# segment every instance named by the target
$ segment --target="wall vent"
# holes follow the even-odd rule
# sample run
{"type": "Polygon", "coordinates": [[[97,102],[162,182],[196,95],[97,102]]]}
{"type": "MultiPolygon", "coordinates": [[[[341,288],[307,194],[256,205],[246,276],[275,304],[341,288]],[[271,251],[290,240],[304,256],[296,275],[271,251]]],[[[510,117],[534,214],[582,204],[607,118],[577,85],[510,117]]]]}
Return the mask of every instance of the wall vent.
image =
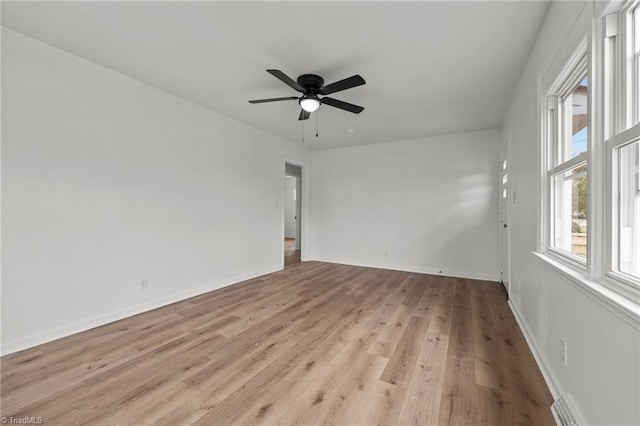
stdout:
{"type": "Polygon", "coordinates": [[[552,404],[551,409],[553,415],[558,426],[574,426],[578,425],[578,423],[573,415],[570,410],[563,396],[561,396],[552,404]]]}

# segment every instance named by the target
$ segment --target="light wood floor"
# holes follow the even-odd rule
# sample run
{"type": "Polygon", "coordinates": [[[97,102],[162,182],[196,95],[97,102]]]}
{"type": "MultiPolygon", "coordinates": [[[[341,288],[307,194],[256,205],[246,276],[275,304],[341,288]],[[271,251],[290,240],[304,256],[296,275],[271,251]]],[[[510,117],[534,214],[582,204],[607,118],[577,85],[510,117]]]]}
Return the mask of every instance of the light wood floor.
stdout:
{"type": "Polygon", "coordinates": [[[97,424],[289,424],[384,425],[405,424],[428,425],[554,425],[549,409],[552,398],[507,305],[501,288],[495,283],[304,261],[279,272],[235,285],[2,358],[2,416],[42,416],[46,425],[97,424]]]}
{"type": "Polygon", "coordinates": [[[300,250],[295,249],[296,240],[291,238],[285,238],[284,244],[285,248],[284,257],[285,255],[285,267],[287,267],[299,263],[301,260],[301,254],[300,250]]]}

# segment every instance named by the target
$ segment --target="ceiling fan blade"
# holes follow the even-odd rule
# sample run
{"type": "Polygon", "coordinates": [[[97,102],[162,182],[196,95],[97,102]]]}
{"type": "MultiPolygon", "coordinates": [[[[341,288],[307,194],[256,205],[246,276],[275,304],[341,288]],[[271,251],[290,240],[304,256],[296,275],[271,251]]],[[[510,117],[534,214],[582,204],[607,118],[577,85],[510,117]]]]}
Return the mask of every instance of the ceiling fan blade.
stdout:
{"type": "Polygon", "coordinates": [[[267,72],[268,72],[295,90],[299,92],[304,93],[305,89],[295,81],[282,72],[283,71],[272,69],[268,69],[267,72]]]}
{"type": "Polygon", "coordinates": [[[303,109],[302,108],[299,116],[299,120],[305,120],[309,119],[310,115],[310,113],[303,109]]]}
{"type": "Polygon", "coordinates": [[[251,100],[248,102],[254,104],[261,103],[272,102],[290,100],[296,100],[299,98],[295,97],[282,97],[278,98],[261,99],[257,100],[251,100]]]}
{"type": "Polygon", "coordinates": [[[364,107],[363,107],[342,101],[333,98],[327,97],[321,98],[321,104],[325,104],[341,109],[357,114],[358,114],[364,110],[364,107]]]}
{"type": "Polygon", "coordinates": [[[366,84],[365,80],[359,75],[354,75],[354,76],[344,79],[322,87],[319,92],[321,94],[326,95],[355,87],[366,84]]]}

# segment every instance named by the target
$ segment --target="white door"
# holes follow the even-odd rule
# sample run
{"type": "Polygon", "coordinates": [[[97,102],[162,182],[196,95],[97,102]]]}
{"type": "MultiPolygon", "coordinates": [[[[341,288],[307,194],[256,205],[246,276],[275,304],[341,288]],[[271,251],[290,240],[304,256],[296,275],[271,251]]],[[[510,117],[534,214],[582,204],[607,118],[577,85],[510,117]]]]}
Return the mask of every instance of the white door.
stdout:
{"type": "Polygon", "coordinates": [[[501,149],[500,160],[500,226],[499,230],[500,234],[500,278],[508,294],[510,291],[510,261],[509,257],[510,251],[510,239],[509,218],[510,202],[513,196],[509,184],[509,175],[508,140],[504,142],[501,149]]]}

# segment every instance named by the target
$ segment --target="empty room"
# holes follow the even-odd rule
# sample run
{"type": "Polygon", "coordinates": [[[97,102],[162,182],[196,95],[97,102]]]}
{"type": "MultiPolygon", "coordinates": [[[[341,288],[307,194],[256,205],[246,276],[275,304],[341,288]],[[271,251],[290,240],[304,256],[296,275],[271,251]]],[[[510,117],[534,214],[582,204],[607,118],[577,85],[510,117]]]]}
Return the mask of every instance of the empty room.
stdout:
{"type": "Polygon", "coordinates": [[[640,0],[612,1],[1,1],[1,260],[0,419],[2,424],[173,425],[640,425],[640,0]]]}

